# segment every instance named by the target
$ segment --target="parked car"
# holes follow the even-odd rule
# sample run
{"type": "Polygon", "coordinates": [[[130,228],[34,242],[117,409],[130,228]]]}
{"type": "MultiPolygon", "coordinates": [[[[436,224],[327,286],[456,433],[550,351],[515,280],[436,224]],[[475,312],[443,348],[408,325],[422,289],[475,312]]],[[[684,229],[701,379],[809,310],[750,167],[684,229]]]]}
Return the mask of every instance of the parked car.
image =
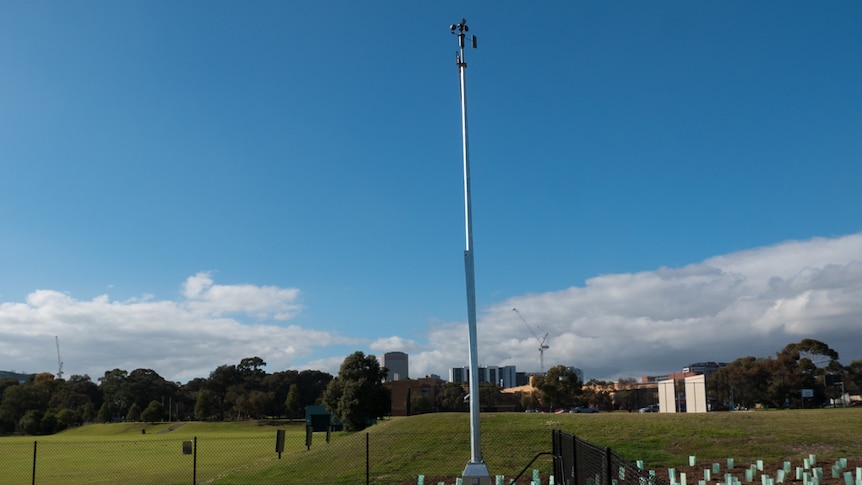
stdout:
{"type": "Polygon", "coordinates": [[[638,412],[641,413],[654,413],[659,412],[659,405],[655,404],[651,404],[649,405],[639,409],[638,412]]]}
{"type": "Polygon", "coordinates": [[[598,413],[599,411],[597,408],[581,406],[571,408],[570,413],[598,413]]]}

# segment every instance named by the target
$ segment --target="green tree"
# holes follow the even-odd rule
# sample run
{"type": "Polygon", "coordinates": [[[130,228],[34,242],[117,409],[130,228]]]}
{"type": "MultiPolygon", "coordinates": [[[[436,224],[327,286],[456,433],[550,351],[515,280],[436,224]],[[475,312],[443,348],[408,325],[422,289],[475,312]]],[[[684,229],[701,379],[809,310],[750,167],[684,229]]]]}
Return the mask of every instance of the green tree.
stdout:
{"type": "Polygon", "coordinates": [[[195,419],[207,421],[217,417],[217,404],[215,396],[209,390],[200,390],[197,395],[194,410],[195,419]]]}
{"type": "Polygon", "coordinates": [[[97,412],[92,402],[88,402],[84,407],[82,411],[81,419],[86,423],[91,421],[95,419],[97,415],[97,412]]]}
{"type": "Polygon", "coordinates": [[[448,411],[466,410],[468,406],[465,401],[466,392],[461,384],[448,382],[441,387],[436,396],[436,403],[441,410],[448,411]]]}
{"type": "Polygon", "coordinates": [[[149,404],[146,409],[142,410],[140,417],[143,422],[154,423],[164,420],[165,414],[165,407],[158,401],[153,400],[149,404]]]}
{"type": "Polygon", "coordinates": [[[603,410],[610,410],[613,408],[612,395],[615,387],[614,382],[592,379],[582,386],[583,392],[577,402],[581,405],[591,406],[603,410]]]}
{"type": "Polygon", "coordinates": [[[98,412],[96,418],[98,422],[104,423],[108,423],[112,421],[113,410],[111,405],[108,401],[104,401],[98,412]]]}
{"type": "Polygon", "coordinates": [[[540,392],[540,399],[545,407],[550,409],[562,407],[568,407],[573,405],[582,393],[582,385],[576,373],[562,365],[558,365],[549,369],[545,375],[540,377],[534,377],[532,386],[540,392]]]}
{"type": "MultiPolygon", "coordinates": [[[[299,372],[295,370],[287,370],[266,375],[261,381],[261,389],[273,395],[271,407],[265,414],[275,416],[286,416],[290,417],[290,413],[286,408],[288,394],[291,386],[298,383],[298,378],[299,372]]],[[[300,409],[302,408],[301,401],[297,401],[300,409]]],[[[301,396],[297,393],[297,400],[301,396]]],[[[301,415],[296,416],[301,418],[301,415]]]]}
{"type": "Polygon", "coordinates": [[[78,423],[79,417],[76,412],[71,409],[65,408],[56,413],[55,417],[56,423],[56,427],[57,431],[63,430],[73,426],[78,423]]]}
{"type": "Polygon", "coordinates": [[[126,422],[136,422],[140,421],[141,416],[141,412],[140,408],[137,403],[133,403],[130,407],[128,412],[126,416],[126,422]]]}
{"type": "Polygon", "coordinates": [[[852,361],[850,365],[846,369],[846,373],[848,377],[847,392],[853,394],[862,394],[862,359],[852,361]]]}
{"type": "Polygon", "coordinates": [[[300,396],[297,384],[294,383],[290,385],[288,393],[285,402],[285,406],[288,418],[293,419],[300,418],[303,416],[303,412],[300,399],[300,396]]]}
{"type": "Polygon", "coordinates": [[[434,411],[433,403],[430,398],[423,396],[416,396],[411,398],[410,403],[410,409],[409,413],[411,416],[416,415],[431,413],[434,411]]]}
{"type": "Polygon", "coordinates": [[[301,398],[301,404],[303,408],[309,405],[322,404],[322,397],[333,377],[331,374],[317,370],[304,370],[299,373],[297,377],[297,383],[301,398]]]}
{"type": "Polygon", "coordinates": [[[22,384],[8,387],[4,392],[0,404],[0,416],[4,422],[14,423],[18,430],[28,434],[41,434],[41,426],[39,422],[49,408],[50,392],[52,386],[43,379],[34,379],[22,384]],[[27,419],[23,420],[26,414],[27,419]]]}
{"type": "Polygon", "coordinates": [[[480,406],[481,406],[487,409],[496,407],[501,401],[501,388],[495,384],[486,382],[484,382],[479,385],[480,406]]]}
{"type": "Polygon", "coordinates": [[[224,421],[226,413],[231,411],[233,406],[233,400],[238,394],[235,388],[243,383],[243,377],[234,365],[223,365],[216,368],[210,375],[206,386],[207,390],[211,392],[216,402],[216,409],[220,421],[224,421]]]}
{"type": "Polygon", "coordinates": [[[0,398],[2,398],[3,393],[6,388],[13,386],[19,385],[18,380],[13,378],[0,378],[0,398]]]}
{"type": "Polygon", "coordinates": [[[777,376],[779,380],[787,380],[792,383],[785,390],[789,396],[800,396],[802,389],[812,389],[814,393],[814,402],[809,404],[819,404],[826,400],[826,390],[824,384],[824,376],[828,373],[839,375],[843,373],[843,368],[838,361],[838,353],[823,342],[813,339],[804,339],[797,343],[788,344],[778,355],[778,360],[783,363],[782,375],[777,376]]]}
{"type": "Polygon", "coordinates": [[[267,375],[263,369],[266,365],[265,361],[259,357],[251,357],[249,358],[243,358],[237,366],[237,369],[242,376],[246,378],[255,378],[259,380],[267,375]]]}
{"type": "Polygon", "coordinates": [[[538,392],[522,392],[519,401],[520,405],[523,409],[528,410],[539,408],[542,405],[539,399],[538,392]]]}
{"type": "Polygon", "coordinates": [[[114,369],[105,372],[104,376],[99,378],[99,387],[102,392],[103,399],[111,403],[110,408],[119,413],[124,413],[131,404],[132,399],[127,394],[124,384],[128,376],[128,372],[120,369],[114,369]]]}
{"type": "Polygon", "coordinates": [[[235,407],[239,415],[256,419],[262,418],[266,416],[266,410],[271,408],[273,394],[258,390],[247,390],[235,399],[235,407]]]}
{"type": "Polygon", "coordinates": [[[362,351],[358,351],[345,358],[341,366],[337,378],[331,381],[327,387],[323,397],[324,404],[331,413],[343,422],[346,430],[351,431],[358,431],[367,427],[371,420],[389,414],[391,407],[391,395],[389,389],[382,384],[387,374],[374,355],[365,355],[362,351]]]}
{"type": "Polygon", "coordinates": [[[25,412],[18,422],[18,428],[25,433],[31,435],[37,435],[42,433],[42,425],[41,421],[42,417],[42,413],[37,410],[30,410],[25,412]]]}

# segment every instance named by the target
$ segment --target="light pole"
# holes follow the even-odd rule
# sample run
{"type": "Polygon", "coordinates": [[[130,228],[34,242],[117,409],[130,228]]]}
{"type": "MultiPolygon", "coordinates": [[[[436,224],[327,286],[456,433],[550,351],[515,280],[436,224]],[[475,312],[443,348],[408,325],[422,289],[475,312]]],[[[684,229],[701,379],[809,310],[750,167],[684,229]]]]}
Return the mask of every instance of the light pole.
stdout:
{"type": "MultiPolygon", "coordinates": [[[[466,98],[466,80],[465,73],[467,65],[464,54],[466,34],[469,30],[465,18],[458,24],[451,24],[450,32],[458,37],[459,49],[456,60],[460,76],[460,91],[461,97],[463,157],[466,246],[464,253],[468,321],[470,372],[469,379],[470,403],[471,459],[467,464],[462,475],[464,483],[472,485],[491,485],[491,477],[487,467],[482,458],[479,419],[480,409],[477,346],[477,337],[474,266],[472,228],[472,216],[468,132],[466,98]]],[[[476,36],[471,36],[472,47],[476,48],[476,36]]]]}

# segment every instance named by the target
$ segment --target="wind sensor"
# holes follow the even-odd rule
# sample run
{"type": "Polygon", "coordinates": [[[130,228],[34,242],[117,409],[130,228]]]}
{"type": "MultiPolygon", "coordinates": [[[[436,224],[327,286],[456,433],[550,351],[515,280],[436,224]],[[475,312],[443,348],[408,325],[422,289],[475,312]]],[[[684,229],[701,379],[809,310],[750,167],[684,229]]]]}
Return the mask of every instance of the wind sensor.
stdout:
{"type": "MultiPolygon", "coordinates": [[[[482,458],[479,419],[480,409],[478,369],[474,262],[473,249],[469,150],[467,122],[466,95],[466,80],[465,73],[467,65],[464,54],[466,33],[470,30],[463,18],[459,24],[451,24],[450,32],[458,37],[459,50],[456,56],[456,63],[459,69],[462,119],[463,163],[465,214],[466,247],[464,254],[467,302],[469,344],[470,376],[469,381],[470,403],[471,459],[467,464],[463,473],[463,483],[470,485],[491,485],[491,474],[482,458]]],[[[472,36],[472,45],[475,49],[477,44],[476,37],[472,36]]]]}

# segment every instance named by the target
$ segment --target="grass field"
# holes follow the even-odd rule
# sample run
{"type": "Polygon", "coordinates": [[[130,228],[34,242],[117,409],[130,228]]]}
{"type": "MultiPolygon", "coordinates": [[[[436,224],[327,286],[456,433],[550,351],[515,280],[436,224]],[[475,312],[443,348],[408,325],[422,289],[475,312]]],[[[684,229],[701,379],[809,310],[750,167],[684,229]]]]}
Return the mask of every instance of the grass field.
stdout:
{"type": "MultiPolygon", "coordinates": [[[[225,484],[272,483],[320,484],[324,483],[365,484],[367,439],[368,463],[373,483],[406,483],[420,474],[453,478],[459,476],[470,456],[468,414],[433,414],[384,421],[362,433],[334,433],[328,445],[322,433],[316,433],[310,450],[306,450],[303,424],[243,422],[237,423],[110,424],[84,426],[49,437],[0,437],[0,455],[4,471],[3,483],[30,483],[33,464],[33,442],[37,442],[36,483],[88,484],[95,483],[187,484],[192,482],[225,484]],[[197,438],[197,475],[193,477],[192,456],[182,454],[182,442],[197,438]],[[275,453],[276,429],[287,429],[286,449],[280,460],[275,453]]],[[[761,460],[771,463],[798,462],[814,452],[820,461],[862,458],[862,408],[700,414],[696,415],[619,413],[579,414],[486,414],[482,416],[483,456],[492,473],[513,476],[538,453],[551,450],[550,430],[559,429],[601,446],[607,446],[630,460],[643,460],[648,468],[683,467],[694,454],[701,463],[725,461],[729,456],[741,465],[761,460]]],[[[535,465],[546,474],[550,472],[550,459],[540,458],[535,465]]]]}

